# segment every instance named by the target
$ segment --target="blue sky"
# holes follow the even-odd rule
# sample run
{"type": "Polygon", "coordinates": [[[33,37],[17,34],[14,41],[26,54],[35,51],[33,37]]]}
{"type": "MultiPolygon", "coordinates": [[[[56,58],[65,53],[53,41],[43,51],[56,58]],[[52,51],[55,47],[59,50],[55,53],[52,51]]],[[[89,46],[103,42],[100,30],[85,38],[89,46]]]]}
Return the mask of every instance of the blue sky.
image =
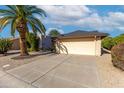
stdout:
{"type": "MultiPolygon", "coordinates": [[[[104,32],[108,33],[112,36],[116,36],[120,34],[124,33],[124,6],[110,5],[92,5],[86,6],[82,5],[82,6],[77,5],[69,6],[63,5],[65,6],[54,6],[48,5],[42,6],[38,5],[40,6],[36,6],[45,10],[47,14],[47,17],[43,19],[42,19],[39,17],[37,17],[41,19],[44,24],[47,30],[47,34],[51,29],[57,29],[62,33],[66,33],[71,32],[77,30],[93,31],[96,30],[100,32],[104,32]]],[[[10,30],[10,26],[8,25],[1,33],[0,31],[0,36],[3,37],[11,37],[10,30]]],[[[5,6],[0,6],[0,9],[5,9],[5,6]]]]}

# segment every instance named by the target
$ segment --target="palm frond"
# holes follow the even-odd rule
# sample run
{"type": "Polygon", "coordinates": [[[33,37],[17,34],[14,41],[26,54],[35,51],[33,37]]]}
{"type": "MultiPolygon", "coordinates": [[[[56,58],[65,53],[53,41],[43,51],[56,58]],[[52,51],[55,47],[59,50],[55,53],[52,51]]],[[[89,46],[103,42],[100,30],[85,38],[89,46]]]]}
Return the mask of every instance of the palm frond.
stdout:
{"type": "Polygon", "coordinates": [[[30,20],[31,20],[40,28],[41,32],[41,33],[45,33],[46,30],[44,25],[42,24],[41,20],[38,19],[32,16],[31,15],[30,20]]]}
{"type": "Polygon", "coordinates": [[[47,17],[46,12],[44,10],[37,8],[33,9],[31,11],[32,14],[38,14],[42,16],[43,17],[47,17]]]}
{"type": "Polygon", "coordinates": [[[15,13],[13,11],[9,10],[0,9],[0,14],[7,14],[5,13],[10,14],[14,15],[15,13]]]}
{"type": "Polygon", "coordinates": [[[7,16],[5,17],[4,17],[0,19],[0,25],[1,23],[0,28],[0,29],[4,29],[4,27],[14,18],[11,16],[7,16]]]}
{"type": "Polygon", "coordinates": [[[30,27],[31,25],[32,31],[36,34],[37,34],[37,30],[40,34],[43,34],[40,29],[38,26],[37,28],[37,26],[32,20],[28,20],[30,27]]]}
{"type": "Polygon", "coordinates": [[[16,30],[16,21],[15,23],[16,19],[16,18],[12,20],[11,27],[11,34],[14,38],[14,34],[16,30]]]}
{"type": "Polygon", "coordinates": [[[10,24],[10,23],[11,22],[7,21],[5,22],[1,25],[0,26],[0,30],[4,29],[6,26],[10,24]]]}
{"type": "Polygon", "coordinates": [[[10,9],[15,13],[16,13],[15,5],[5,5],[10,9]]]}
{"type": "Polygon", "coordinates": [[[11,33],[13,37],[16,30],[17,30],[17,26],[18,22],[20,22],[22,20],[27,23],[25,25],[26,28],[24,29],[27,30],[28,33],[28,26],[27,26],[29,23],[34,33],[37,33],[37,31],[41,33],[41,34],[45,34],[46,29],[45,28],[45,27],[42,22],[42,21],[37,18],[36,15],[39,15],[41,17],[46,17],[46,12],[43,10],[33,5],[25,5],[27,6],[21,5],[7,5],[8,9],[0,9],[0,16],[2,16],[0,19],[0,29],[4,29],[4,27],[5,27],[9,24],[11,24],[11,33]]]}

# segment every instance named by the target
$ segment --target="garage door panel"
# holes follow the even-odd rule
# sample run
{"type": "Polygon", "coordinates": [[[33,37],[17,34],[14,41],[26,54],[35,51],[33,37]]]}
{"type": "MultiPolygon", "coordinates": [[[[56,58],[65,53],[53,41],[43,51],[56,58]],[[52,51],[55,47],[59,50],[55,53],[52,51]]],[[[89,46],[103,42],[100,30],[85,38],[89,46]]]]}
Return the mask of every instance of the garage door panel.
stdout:
{"type": "MultiPolygon", "coordinates": [[[[66,47],[68,54],[76,54],[89,55],[95,55],[95,45],[94,41],[79,41],[77,42],[62,42],[62,46],[63,45],[66,47]]],[[[67,53],[65,52],[64,52],[60,50],[61,53],[67,53]]]]}

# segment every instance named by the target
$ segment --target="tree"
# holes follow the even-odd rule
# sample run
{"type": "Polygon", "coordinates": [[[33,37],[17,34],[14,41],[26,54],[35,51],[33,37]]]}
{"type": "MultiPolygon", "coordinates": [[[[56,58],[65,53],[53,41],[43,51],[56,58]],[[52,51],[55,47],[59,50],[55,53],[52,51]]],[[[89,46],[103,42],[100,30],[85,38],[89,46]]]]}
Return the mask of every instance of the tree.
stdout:
{"type": "Polygon", "coordinates": [[[124,34],[122,34],[120,35],[113,38],[113,39],[117,44],[124,43],[124,34]]]}
{"type": "Polygon", "coordinates": [[[54,37],[56,37],[60,35],[60,32],[58,30],[54,29],[53,29],[49,32],[49,36],[54,37]]]}
{"type": "Polygon", "coordinates": [[[113,39],[112,37],[107,37],[103,39],[102,42],[102,47],[107,48],[105,49],[111,50],[111,49],[115,44],[116,46],[116,43],[113,39]]]}
{"type": "Polygon", "coordinates": [[[0,9],[0,17],[1,15],[0,22],[0,29],[4,29],[8,24],[11,24],[11,33],[13,37],[16,30],[17,32],[18,30],[20,37],[20,45],[21,55],[23,56],[28,55],[28,53],[26,43],[26,34],[28,33],[29,25],[30,27],[34,33],[37,33],[37,31],[41,33],[41,34],[45,34],[46,29],[45,28],[41,21],[35,16],[38,15],[41,17],[46,17],[46,15],[45,11],[41,9],[36,7],[37,6],[25,5],[27,6],[21,5],[7,5],[7,8],[5,9],[0,9]]]}

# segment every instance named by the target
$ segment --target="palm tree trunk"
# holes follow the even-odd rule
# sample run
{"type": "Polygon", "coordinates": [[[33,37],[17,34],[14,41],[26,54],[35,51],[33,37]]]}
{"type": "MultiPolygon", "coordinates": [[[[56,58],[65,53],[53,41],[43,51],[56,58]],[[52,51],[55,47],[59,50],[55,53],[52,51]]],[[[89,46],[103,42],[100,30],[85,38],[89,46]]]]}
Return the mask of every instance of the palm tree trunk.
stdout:
{"type": "Polygon", "coordinates": [[[26,32],[25,31],[23,32],[18,33],[20,34],[20,41],[19,39],[20,45],[20,51],[21,49],[20,54],[21,56],[25,56],[29,55],[27,50],[26,39],[26,32]]]}
{"type": "Polygon", "coordinates": [[[19,39],[20,45],[20,51],[21,55],[20,53],[21,56],[25,56],[29,55],[27,49],[26,40],[27,26],[27,25],[24,19],[23,18],[18,21],[20,22],[17,22],[17,27],[16,27],[18,31],[20,36],[20,41],[19,39]]]}

